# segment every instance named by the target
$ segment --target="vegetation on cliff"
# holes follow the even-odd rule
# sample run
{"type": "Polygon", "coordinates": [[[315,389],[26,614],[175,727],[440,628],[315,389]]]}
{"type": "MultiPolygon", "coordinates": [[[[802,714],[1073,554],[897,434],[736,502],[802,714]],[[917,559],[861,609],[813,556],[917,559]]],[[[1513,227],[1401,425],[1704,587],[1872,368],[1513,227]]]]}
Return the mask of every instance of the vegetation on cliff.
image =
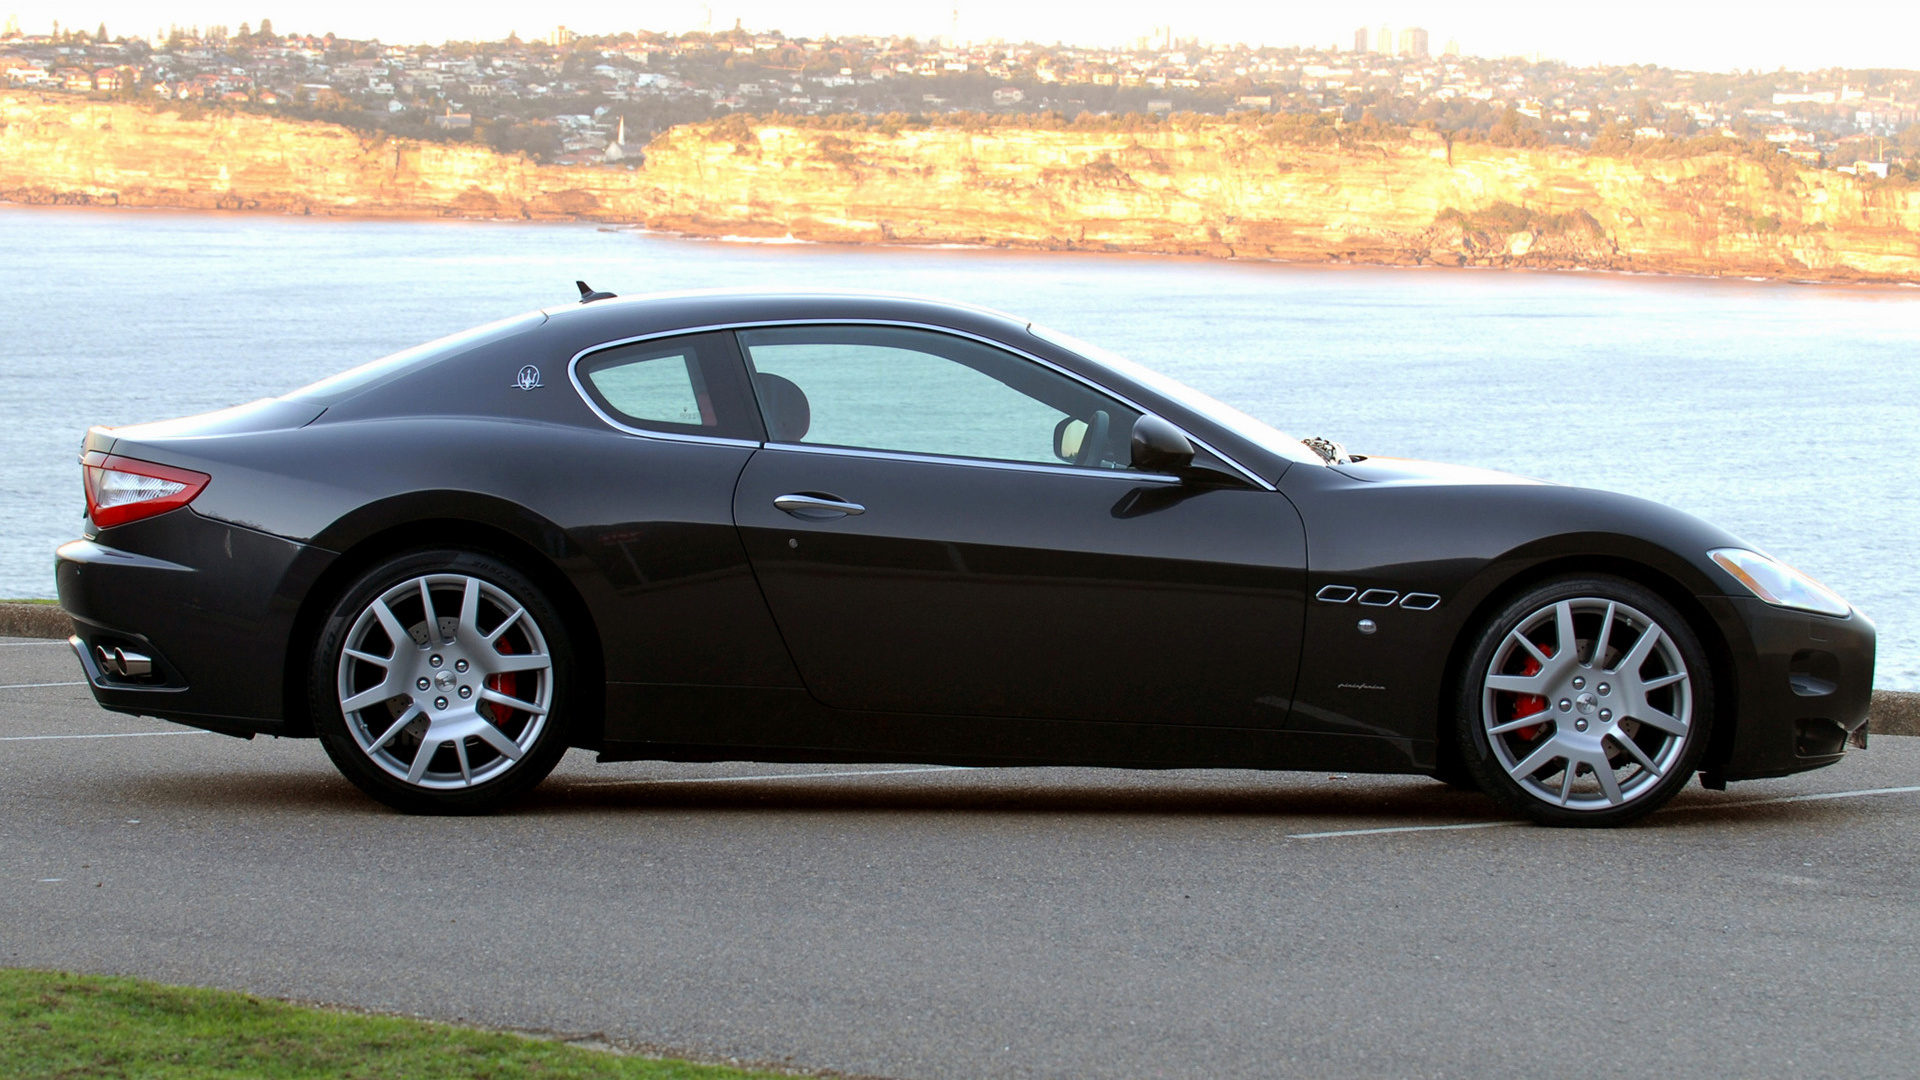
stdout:
{"type": "Polygon", "coordinates": [[[1103,117],[948,115],[737,116],[669,128],[647,145],[642,169],[560,168],[476,145],[431,144],[246,113],[172,113],[24,93],[0,93],[0,198],[27,203],[96,203],[316,213],[591,219],[708,235],[783,236],[833,242],[969,243],[1001,246],[1399,264],[1575,267],[1840,280],[1920,281],[1920,187],[1805,168],[1733,140],[1666,140],[1666,147],[1591,154],[1564,147],[1509,146],[1372,120],[1344,124],[1306,115],[1103,117]]]}

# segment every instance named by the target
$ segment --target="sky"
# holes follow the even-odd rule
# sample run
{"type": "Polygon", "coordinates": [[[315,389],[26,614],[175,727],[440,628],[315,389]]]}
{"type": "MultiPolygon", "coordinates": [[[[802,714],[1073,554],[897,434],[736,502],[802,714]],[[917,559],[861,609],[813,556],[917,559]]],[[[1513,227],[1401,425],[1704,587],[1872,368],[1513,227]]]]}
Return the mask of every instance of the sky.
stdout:
{"type": "Polygon", "coordinates": [[[960,41],[998,39],[1095,45],[1123,44],[1171,26],[1174,36],[1220,42],[1351,47],[1356,27],[1427,28],[1435,53],[1453,39],[1470,56],[1534,56],[1577,63],[1647,63],[1698,70],[1920,67],[1920,0],[1719,1],[1709,0],[1617,0],[1576,4],[1545,0],[1434,0],[1426,3],[1269,0],[1257,4],[1224,0],[1058,0],[571,0],[564,4],[468,0],[458,3],[330,0],[74,0],[49,4],[0,0],[0,17],[11,17],[28,33],[45,33],[54,21],[91,30],[104,21],[111,33],[151,36],[169,24],[229,26],[271,18],[276,29],[409,43],[547,36],[559,22],[580,33],[729,29],[739,20],[749,30],[780,30],[792,36],[862,33],[932,36],[957,33],[960,41]]]}

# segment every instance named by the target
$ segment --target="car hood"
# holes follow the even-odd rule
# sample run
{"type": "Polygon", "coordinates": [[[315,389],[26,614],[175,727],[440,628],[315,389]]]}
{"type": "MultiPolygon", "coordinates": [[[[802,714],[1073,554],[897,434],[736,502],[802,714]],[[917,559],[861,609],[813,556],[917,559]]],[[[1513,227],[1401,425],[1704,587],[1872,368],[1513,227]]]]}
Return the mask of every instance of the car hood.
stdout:
{"type": "Polygon", "coordinates": [[[1334,471],[1353,479],[1371,483],[1385,483],[1409,485],[1467,485],[1476,486],[1499,485],[1541,485],[1547,482],[1493,470],[1420,460],[1369,455],[1351,462],[1332,466],[1334,471]]]}

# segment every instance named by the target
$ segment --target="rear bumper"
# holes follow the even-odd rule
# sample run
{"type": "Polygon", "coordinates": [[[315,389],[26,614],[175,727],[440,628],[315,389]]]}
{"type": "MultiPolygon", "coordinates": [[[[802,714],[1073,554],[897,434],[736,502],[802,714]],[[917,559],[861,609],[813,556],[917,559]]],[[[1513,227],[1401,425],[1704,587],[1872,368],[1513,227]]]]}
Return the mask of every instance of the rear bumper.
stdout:
{"type": "Polygon", "coordinates": [[[290,722],[286,700],[289,645],[302,599],[332,554],[181,509],[65,544],[57,551],[56,578],[61,606],[75,621],[74,647],[97,702],[108,710],[156,717],[234,734],[305,734],[298,711],[290,722]],[[150,657],[152,673],[135,676],[112,672],[97,660],[101,648],[150,657]]]}
{"type": "Polygon", "coordinates": [[[1732,717],[1732,730],[1718,732],[1702,772],[1707,783],[1780,776],[1830,765],[1844,758],[1849,743],[1865,746],[1876,648],[1876,630],[1871,621],[1857,612],[1841,619],[1778,608],[1753,598],[1700,597],[1728,644],[1735,685],[1719,687],[1718,717],[1723,724],[1732,717]]]}

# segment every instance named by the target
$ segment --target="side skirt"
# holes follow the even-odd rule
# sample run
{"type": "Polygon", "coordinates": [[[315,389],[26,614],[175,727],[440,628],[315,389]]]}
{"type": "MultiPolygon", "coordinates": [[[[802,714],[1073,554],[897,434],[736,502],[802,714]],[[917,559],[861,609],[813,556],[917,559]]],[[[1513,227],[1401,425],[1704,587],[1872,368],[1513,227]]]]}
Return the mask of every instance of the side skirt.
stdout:
{"type": "Polygon", "coordinates": [[[1044,765],[1148,769],[1217,768],[1351,771],[1377,773],[1431,773],[1436,766],[1433,741],[1345,734],[1187,725],[856,712],[822,707],[804,689],[750,688],[608,683],[606,742],[598,760],[749,761],[796,763],[870,763],[893,762],[988,766],[1044,765]]]}

